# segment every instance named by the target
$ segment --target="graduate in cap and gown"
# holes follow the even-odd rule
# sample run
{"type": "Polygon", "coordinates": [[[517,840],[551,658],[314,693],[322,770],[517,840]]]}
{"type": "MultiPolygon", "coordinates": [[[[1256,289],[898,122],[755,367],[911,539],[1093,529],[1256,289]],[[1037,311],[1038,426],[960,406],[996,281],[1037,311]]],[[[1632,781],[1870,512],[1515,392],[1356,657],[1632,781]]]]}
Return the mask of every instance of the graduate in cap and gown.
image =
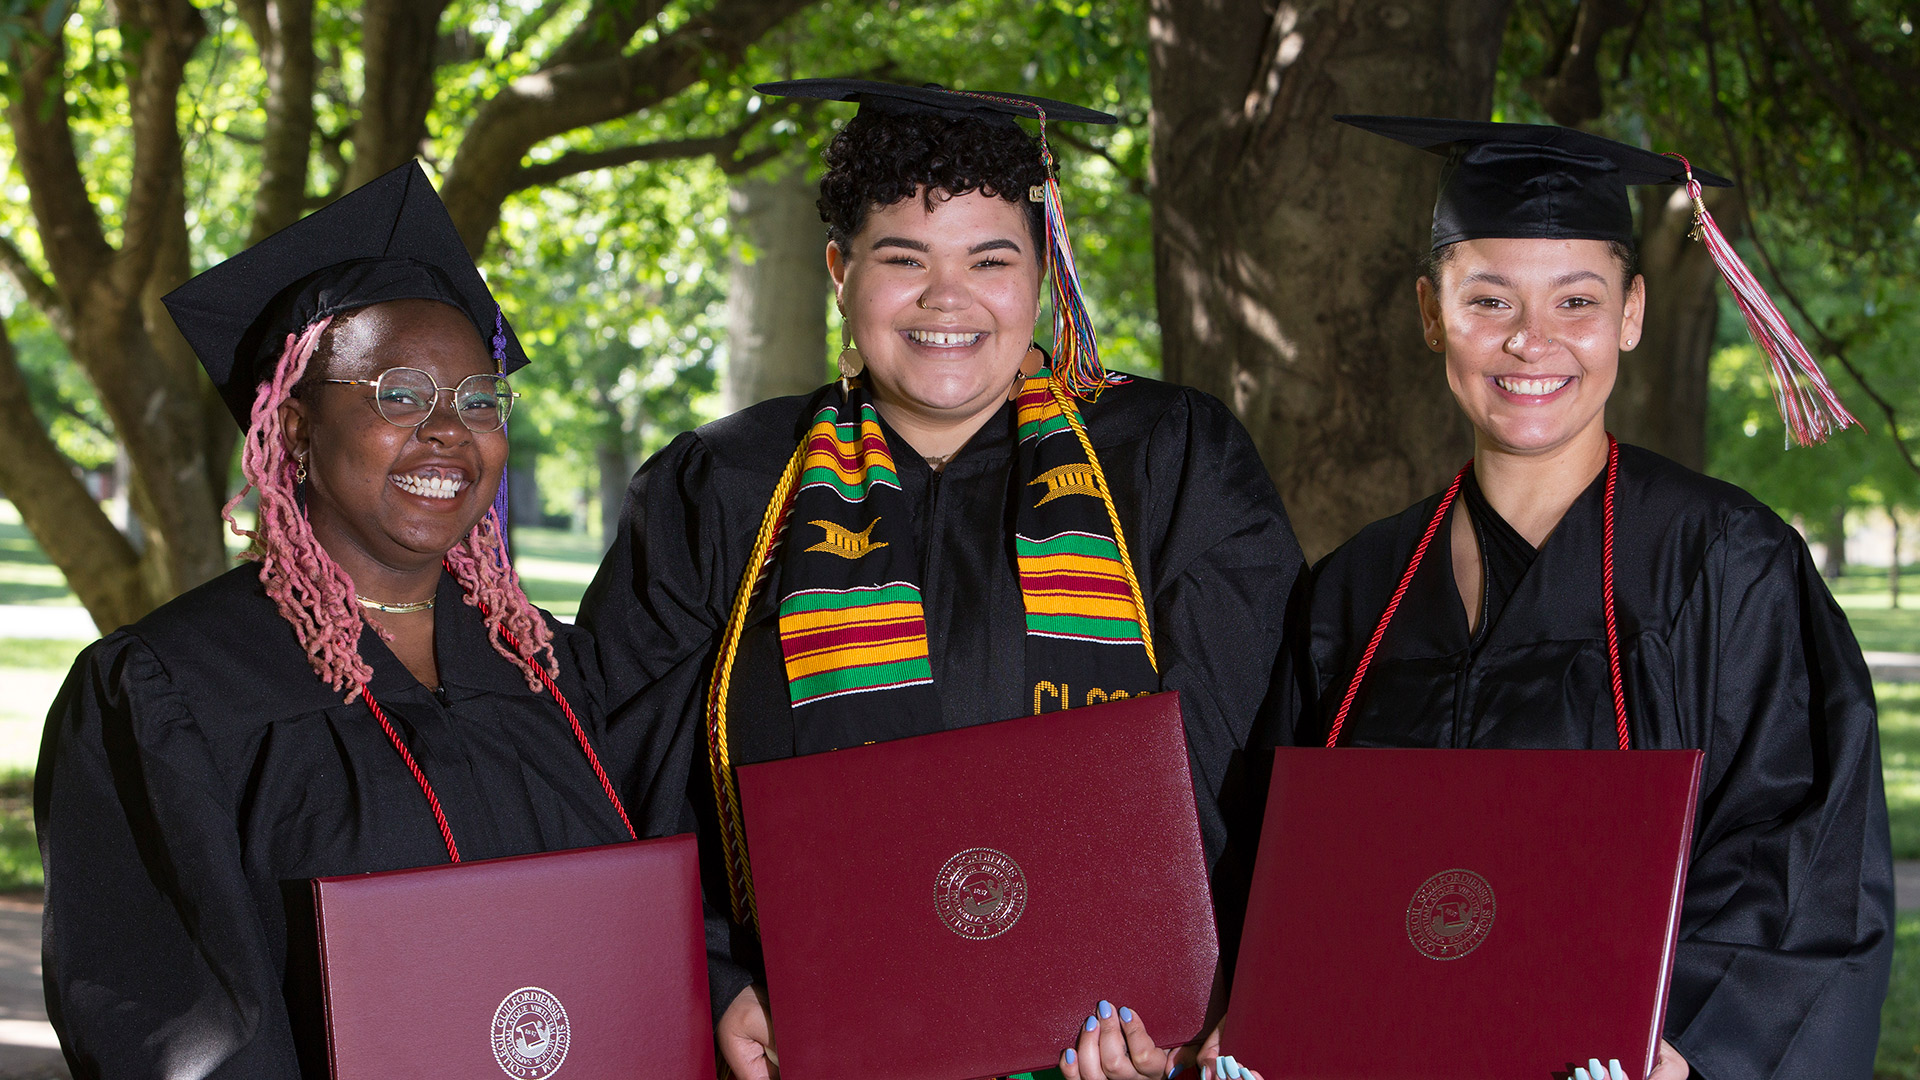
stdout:
{"type": "MultiPolygon", "coordinates": [[[[1636,271],[1628,184],[1688,184],[1700,230],[1773,365],[1787,426],[1803,444],[1853,422],[1699,202],[1700,185],[1729,183],[1671,157],[1553,126],[1350,116],[1344,122],[1447,157],[1429,261],[1416,287],[1428,347],[1444,358],[1449,384],[1475,432],[1475,456],[1447,490],[1366,528],[1316,567],[1299,665],[1301,709],[1290,736],[1297,745],[1704,750],[1705,762],[1657,1080],[1869,1076],[1892,947],[1891,863],[1872,686],[1860,649],[1798,534],[1751,494],[1609,436],[1603,411],[1623,354],[1638,344],[1647,285],[1636,271]]],[[[1608,888],[1606,866],[1567,889],[1608,888]]]]}
{"type": "Polygon", "coordinates": [[[46,880],[44,972],[48,1008],[74,1077],[290,1077],[327,1068],[298,1037],[286,998],[291,927],[281,891],[313,877],[397,869],[630,840],[635,833],[612,782],[623,759],[600,720],[601,679],[589,639],[531,605],[506,560],[495,498],[508,452],[504,427],[513,399],[506,375],[527,361],[422,170],[411,162],[188,282],[164,300],[246,434],[241,468],[260,505],[247,562],[98,641],[79,657],[47,720],[34,801],[46,880]]]}
{"type": "MultiPolygon", "coordinates": [[[[1079,293],[1049,149],[1016,121],[1113,123],[1107,114],[1048,100],[848,80],[809,80],[759,86],[765,94],[856,101],[861,107],[828,147],[820,203],[844,340],[839,379],[808,395],[770,400],[681,436],[641,468],[629,488],[621,529],[582,605],[581,620],[596,635],[615,708],[664,715],[676,741],[649,807],[692,805],[711,905],[711,982],[722,1054],[739,1077],[767,1076],[771,1041],[748,897],[750,868],[733,790],[733,767],[1171,690],[1181,692],[1203,839],[1211,863],[1226,844],[1222,811],[1279,647],[1284,602],[1303,561],[1278,497],[1246,431],[1220,401],[1194,390],[1104,370],[1079,293]],[[1051,353],[1033,342],[1043,285],[1050,278],[1054,313],[1051,353]]],[[[1132,1010],[1089,1002],[1099,1038],[1117,1042],[1132,1010]]],[[[1143,1061],[1164,1076],[1168,1056],[1148,1046],[1143,1061]]],[[[1115,857],[1125,858],[1125,823],[1116,822],[1115,857]]]]}

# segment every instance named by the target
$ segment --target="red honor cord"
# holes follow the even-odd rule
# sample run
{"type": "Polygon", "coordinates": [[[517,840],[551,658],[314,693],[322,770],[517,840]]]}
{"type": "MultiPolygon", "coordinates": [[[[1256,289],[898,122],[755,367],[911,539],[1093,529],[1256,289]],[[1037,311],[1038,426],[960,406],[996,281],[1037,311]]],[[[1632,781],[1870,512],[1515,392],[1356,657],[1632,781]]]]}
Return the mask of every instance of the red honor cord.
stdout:
{"type": "MultiPolygon", "coordinates": [[[[1603,503],[1603,598],[1611,690],[1615,714],[1618,749],[1630,749],[1618,637],[1614,582],[1615,497],[1617,484],[1618,443],[1610,433],[1603,503]]],[[[1351,678],[1326,740],[1326,747],[1335,748],[1360,687],[1388,627],[1471,468],[1471,459],[1458,473],[1442,497],[1397,586],[1379,620],[1351,678]]]]}

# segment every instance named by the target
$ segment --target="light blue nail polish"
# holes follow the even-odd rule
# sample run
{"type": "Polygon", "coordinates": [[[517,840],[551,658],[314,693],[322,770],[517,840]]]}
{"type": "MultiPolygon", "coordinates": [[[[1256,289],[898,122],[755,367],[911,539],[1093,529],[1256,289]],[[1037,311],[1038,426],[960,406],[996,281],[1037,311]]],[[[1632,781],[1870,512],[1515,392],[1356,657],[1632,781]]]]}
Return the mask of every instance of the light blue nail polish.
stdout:
{"type": "Polygon", "coordinates": [[[1077,1057],[1076,1051],[1069,1047],[1065,1052],[1065,1060],[1067,1064],[1075,1064],[1077,1057]]]}
{"type": "Polygon", "coordinates": [[[1110,1018],[1113,1014],[1113,1007],[1110,1002],[1103,1000],[1098,1003],[1098,1015],[1100,1019],[1110,1018]]]}
{"type": "Polygon", "coordinates": [[[1223,1059],[1228,1067],[1230,1080],[1243,1080],[1245,1074],[1242,1066],[1232,1057],[1229,1056],[1223,1059]]]}
{"type": "Polygon", "coordinates": [[[1123,1006],[1119,1011],[1122,1021],[1129,1023],[1134,1020],[1134,1015],[1131,1009],[1123,1006]]]}
{"type": "Polygon", "coordinates": [[[1095,1017],[1089,1016],[1086,1021],[1084,1030],[1088,1032],[1092,1032],[1096,1030],[1098,1025],[1095,1017]]]}

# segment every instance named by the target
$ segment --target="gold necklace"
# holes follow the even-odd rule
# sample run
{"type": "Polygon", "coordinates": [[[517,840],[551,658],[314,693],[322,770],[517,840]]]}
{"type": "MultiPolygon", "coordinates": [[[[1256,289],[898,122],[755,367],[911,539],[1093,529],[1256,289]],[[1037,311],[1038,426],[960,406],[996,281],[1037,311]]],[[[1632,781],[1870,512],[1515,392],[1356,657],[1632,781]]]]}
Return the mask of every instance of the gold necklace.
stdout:
{"type": "Polygon", "coordinates": [[[422,601],[399,604],[388,604],[356,593],[356,600],[363,607],[387,613],[401,614],[418,612],[433,609],[436,598],[430,597],[422,601]]]}

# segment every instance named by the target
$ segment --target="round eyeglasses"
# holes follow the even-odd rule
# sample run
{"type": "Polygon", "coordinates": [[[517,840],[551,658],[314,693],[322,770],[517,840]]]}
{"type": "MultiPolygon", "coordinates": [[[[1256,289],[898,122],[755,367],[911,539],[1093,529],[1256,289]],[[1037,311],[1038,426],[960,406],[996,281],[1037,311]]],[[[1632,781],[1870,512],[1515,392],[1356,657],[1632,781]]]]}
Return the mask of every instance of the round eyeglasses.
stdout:
{"type": "Polygon", "coordinates": [[[438,387],[431,374],[406,366],[385,370],[377,379],[322,379],[318,382],[348,385],[370,385],[375,388],[373,399],[379,413],[388,422],[401,428],[419,428],[429,419],[442,391],[454,394],[455,414],[466,428],[475,433],[489,433],[502,429],[516,397],[506,377],[492,374],[475,374],[464,379],[455,387],[438,387]]]}

